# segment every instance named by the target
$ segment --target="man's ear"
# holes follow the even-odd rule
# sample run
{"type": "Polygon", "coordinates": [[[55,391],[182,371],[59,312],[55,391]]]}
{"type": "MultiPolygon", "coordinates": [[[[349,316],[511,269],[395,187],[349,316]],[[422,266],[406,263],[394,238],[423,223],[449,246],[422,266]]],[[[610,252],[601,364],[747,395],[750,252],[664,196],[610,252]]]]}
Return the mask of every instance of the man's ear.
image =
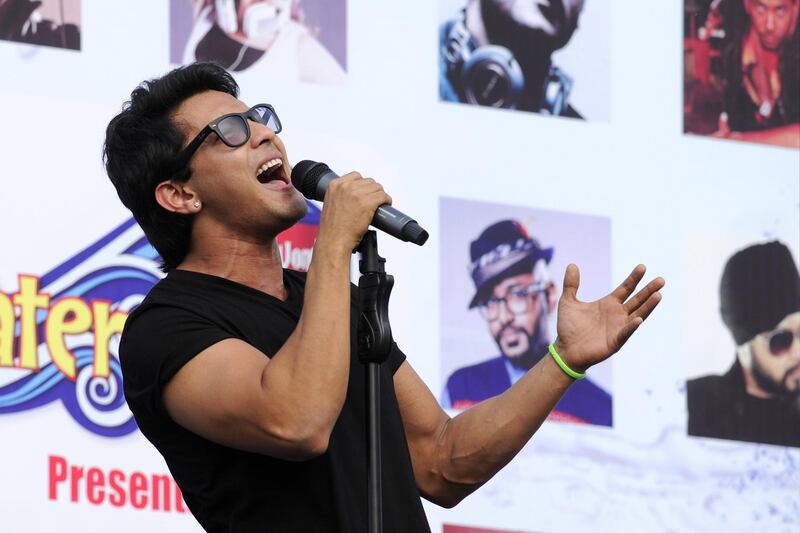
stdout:
{"type": "Polygon", "coordinates": [[[196,214],[201,209],[201,203],[197,194],[186,183],[178,182],[174,180],[167,180],[158,184],[155,191],[155,197],[158,204],[168,211],[183,214],[196,214]]]}
{"type": "Polygon", "coordinates": [[[546,290],[546,295],[549,313],[554,313],[557,308],[558,300],[556,292],[556,288],[554,282],[550,281],[547,285],[546,290]]]}

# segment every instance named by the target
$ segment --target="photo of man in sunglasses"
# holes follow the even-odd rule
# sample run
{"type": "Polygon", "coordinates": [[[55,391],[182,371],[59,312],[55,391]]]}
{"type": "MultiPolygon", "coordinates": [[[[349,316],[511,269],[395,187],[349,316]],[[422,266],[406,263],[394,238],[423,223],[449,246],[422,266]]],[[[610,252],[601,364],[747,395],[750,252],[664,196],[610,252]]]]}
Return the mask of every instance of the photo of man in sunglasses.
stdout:
{"type": "MultiPolygon", "coordinates": [[[[504,392],[520,379],[537,363],[548,354],[548,345],[553,341],[548,323],[556,312],[558,296],[555,284],[551,277],[549,265],[554,253],[554,247],[542,247],[538,240],[530,236],[524,226],[518,220],[502,220],[489,225],[470,245],[470,273],[476,289],[468,308],[480,312],[500,352],[496,357],[457,369],[448,378],[439,402],[446,408],[464,409],[504,392]]],[[[551,412],[549,420],[612,426],[612,400],[610,394],[593,382],[589,377],[575,383],[551,412]]]]}
{"type": "Polygon", "coordinates": [[[687,381],[688,413],[688,435],[800,447],[800,274],[788,247],[777,241],[750,246],[734,254],[724,268],[720,285],[720,309],[723,321],[730,331],[737,346],[734,364],[726,374],[706,376],[687,381]]]}

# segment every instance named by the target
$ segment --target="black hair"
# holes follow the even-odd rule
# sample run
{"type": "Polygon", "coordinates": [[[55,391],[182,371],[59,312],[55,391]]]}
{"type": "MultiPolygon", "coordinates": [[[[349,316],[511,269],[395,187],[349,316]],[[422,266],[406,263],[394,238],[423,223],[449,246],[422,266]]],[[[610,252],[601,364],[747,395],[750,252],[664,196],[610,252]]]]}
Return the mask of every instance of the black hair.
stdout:
{"type": "Polygon", "coordinates": [[[122,112],[113,118],[108,125],[103,150],[103,159],[107,173],[123,204],[129,209],[151,243],[162,257],[162,270],[167,273],[181,263],[189,250],[194,215],[180,214],[168,211],[157,203],[154,193],[158,184],[169,179],[185,183],[191,176],[190,167],[178,168],[178,155],[187,141],[185,131],[173,120],[172,115],[181,103],[194,95],[211,90],[224,92],[238,98],[239,88],[232,76],[222,67],[213,63],[194,63],[173,70],[162,77],[143,82],[132,92],[130,100],[123,105],[122,112]]]}

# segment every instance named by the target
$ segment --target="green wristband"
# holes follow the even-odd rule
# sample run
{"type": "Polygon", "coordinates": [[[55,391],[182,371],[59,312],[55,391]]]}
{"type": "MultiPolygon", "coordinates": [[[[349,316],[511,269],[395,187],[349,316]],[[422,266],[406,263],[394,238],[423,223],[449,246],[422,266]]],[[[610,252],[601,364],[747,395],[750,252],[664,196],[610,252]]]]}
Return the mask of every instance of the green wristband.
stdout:
{"type": "Polygon", "coordinates": [[[585,373],[580,373],[575,371],[571,369],[557,352],[553,343],[549,344],[549,351],[551,355],[556,363],[566,374],[574,379],[581,379],[586,377],[585,373]]]}

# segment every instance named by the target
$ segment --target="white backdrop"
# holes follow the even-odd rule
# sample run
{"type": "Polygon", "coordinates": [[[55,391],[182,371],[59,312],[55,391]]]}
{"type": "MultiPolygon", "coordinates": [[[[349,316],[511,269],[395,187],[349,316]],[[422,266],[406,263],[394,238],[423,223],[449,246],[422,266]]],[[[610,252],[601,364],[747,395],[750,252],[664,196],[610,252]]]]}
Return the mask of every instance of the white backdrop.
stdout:
{"type": "MultiPolygon", "coordinates": [[[[440,5],[431,1],[348,0],[347,85],[340,87],[303,84],[250,70],[237,74],[244,102],[272,102],[279,111],[290,158],[323,160],[341,173],[355,169],[381,180],[399,208],[415,216],[432,234],[423,249],[382,238],[381,251],[396,282],[391,308],[393,332],[412,364],[436,395],[441,389],[439,303],[439,208],[441,196],[604,217],[611,220],[611,277],[614,285],[640,261],[667,280],[663,304],[613,361],[614,428],[603,428],[547,423],[511,465],[457,508],[446,510],[425,504],[433,532],[446,523],[526,531],[797,531],[800,527],[800,449],[686,437],[685,378],[726,369],[734,348],[717,314],[716,294],[722,263],[738,248],[764,237],[780,238],[797,255],[800,244],[800,155],[794,150],[682,135],[682,2],[610,1],[609,79],[607,117],[587,122],[438,102],[437,52],[440,5]]],[[[138,82],[169,71],[168,4],[160,0],[82,0],[80,52],[0,41],[0,148],[0,236],[0,291],[13,294],[20,274],[43,275],[128,219],[99,161],[105,127],[138,82]]],[[[0,416],[0,531],[199,531],[189,515],[69,500],[69,485],[60,486],[58,499],[48,499],[48,456],[59,455],[78,466],[154,474],[166,473],[164,461],[137,431],[115,439],[98,435],[77,424],[57,401],[37,408],[0,416]]],[[[0,368],[0,386],[18,378],[24,371],[0,368]]]]}

